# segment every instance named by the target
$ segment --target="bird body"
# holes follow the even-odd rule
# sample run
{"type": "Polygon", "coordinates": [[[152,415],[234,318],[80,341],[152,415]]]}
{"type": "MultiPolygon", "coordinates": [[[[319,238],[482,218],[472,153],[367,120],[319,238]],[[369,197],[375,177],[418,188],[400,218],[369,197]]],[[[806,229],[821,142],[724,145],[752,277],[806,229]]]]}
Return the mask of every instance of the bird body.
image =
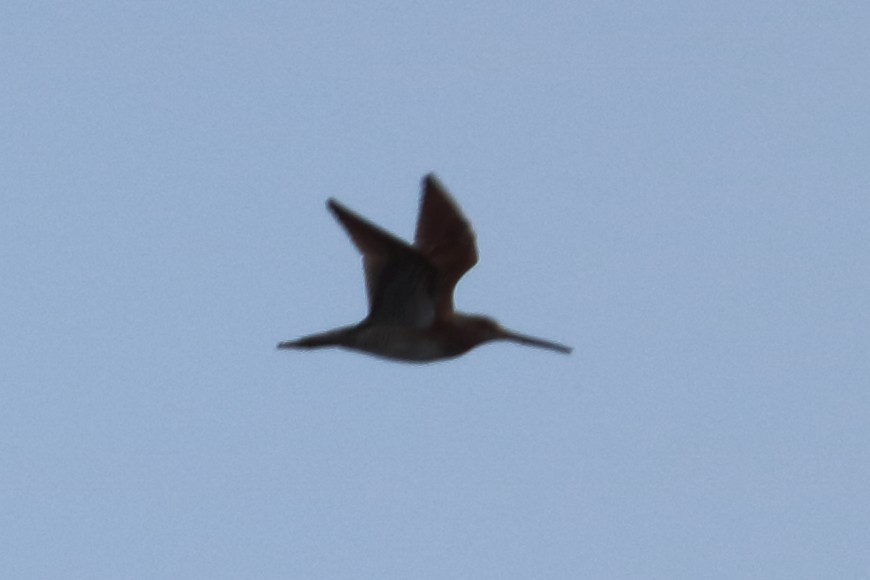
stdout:
{"type": "Polygon", "coordinates": [[[453,307],[453,290],[463,274],[476,264],[478,258],[474,234],[468,222],[435,176],[430,174],[423,178],[423,197],[413,246],[368,221],[331,198],[327,206],[343,226],[362,255],[369,303],[369,314],[358,324],[279,343],[279,349],[308,349],[334,346],[347,348],[390,359],[408,362],[428,362],[458,356],[485,342],[502,339],[570,354],[571,349],[563,345],[506,330],[487,317],[457,313],[453,307]]]}

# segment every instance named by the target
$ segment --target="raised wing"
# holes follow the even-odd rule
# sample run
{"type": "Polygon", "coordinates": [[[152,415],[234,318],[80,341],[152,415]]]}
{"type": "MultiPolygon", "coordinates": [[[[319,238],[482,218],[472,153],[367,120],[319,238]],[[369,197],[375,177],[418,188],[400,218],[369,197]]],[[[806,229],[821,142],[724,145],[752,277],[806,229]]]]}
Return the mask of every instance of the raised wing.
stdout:
{"type": "Polygon", "coordinates": [[[368,320],[427,329],[434,321],[436,309],[435,298],[437,272],[431,263],[413,247],[343,206],[331,198],[328,202],[329,208],[348,233],[351,239],[362,254],[369,305],[368,320]]]}
{"type": "Polygon", "coordinates": [[[470,225],[444,187],[432,173],[423,178],[423,194],[416,231],[414,246],[434,267],[438,275],[436,301],[438,313],[450,313],[453,309],[453,291],[460,278],[477,263],[478,257],[474,233],[470,225]]]}

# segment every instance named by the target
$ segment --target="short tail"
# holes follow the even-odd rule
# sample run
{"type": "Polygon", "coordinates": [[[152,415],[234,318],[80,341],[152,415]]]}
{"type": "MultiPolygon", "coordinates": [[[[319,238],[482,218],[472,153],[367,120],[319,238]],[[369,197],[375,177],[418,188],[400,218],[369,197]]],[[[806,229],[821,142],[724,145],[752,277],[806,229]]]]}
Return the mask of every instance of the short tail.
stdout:
{"type": "Polygon", "coordinates": [[[331,331],[304,337],[294,340],[280,342],[277,346],[278,349],[308,349],[340,346],[345,343],[344,338],[349,328],[345,327],[331,331]]]}

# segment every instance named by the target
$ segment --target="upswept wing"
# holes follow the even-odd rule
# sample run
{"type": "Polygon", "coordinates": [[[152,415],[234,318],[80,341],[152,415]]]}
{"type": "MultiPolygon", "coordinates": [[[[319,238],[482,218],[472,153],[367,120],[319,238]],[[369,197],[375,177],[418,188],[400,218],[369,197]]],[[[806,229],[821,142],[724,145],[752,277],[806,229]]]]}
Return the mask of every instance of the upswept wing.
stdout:
{"type": "Polygon", "coordinates": [[[329,208],[344,228],[362,255],[369,303],[369,312],[367,320],[423,328],[428,328],[434,321],[436,309],[435,299],[437,272],[431,263],[412,246],[346,208],[331,198],[328,202],[329,208]]]}
{"type": "Polygon", "coordinates": [[[432,173],[423,178],[423,194],[416,231],[414,246],[434,267],[438,275],[438,284],[436,301],[438,312],[444,314],[453,311],[453,291],[460,278],[477,263],[478,257],[474,233],[469,223],[444,187],[432,173]]]}

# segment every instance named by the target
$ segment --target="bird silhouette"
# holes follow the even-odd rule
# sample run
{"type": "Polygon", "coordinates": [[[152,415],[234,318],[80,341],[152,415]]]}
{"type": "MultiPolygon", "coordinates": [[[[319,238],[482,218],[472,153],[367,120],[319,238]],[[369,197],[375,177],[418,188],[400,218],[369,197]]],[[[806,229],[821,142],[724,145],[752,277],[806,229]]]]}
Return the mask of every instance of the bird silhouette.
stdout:
{"type": "Polygon", "coordinates": [[[423,177],[423,191],[414,244],[409,244],[363,218],[333,199],[328,200],[327,206],[344,228],[362,255],[369,306],[368,316],[359,323],[279,343],[278,349],[308,349],[328,347],[343,347],[394,360],[421,363],[456,357],[486,342],[499,339],[569,354],[571,347],[505,329],[491,318],[455,312],[453,304],[454,288],[463,275],[478,262],[474,231],[446,190],[432,173],[423,177]]]}

